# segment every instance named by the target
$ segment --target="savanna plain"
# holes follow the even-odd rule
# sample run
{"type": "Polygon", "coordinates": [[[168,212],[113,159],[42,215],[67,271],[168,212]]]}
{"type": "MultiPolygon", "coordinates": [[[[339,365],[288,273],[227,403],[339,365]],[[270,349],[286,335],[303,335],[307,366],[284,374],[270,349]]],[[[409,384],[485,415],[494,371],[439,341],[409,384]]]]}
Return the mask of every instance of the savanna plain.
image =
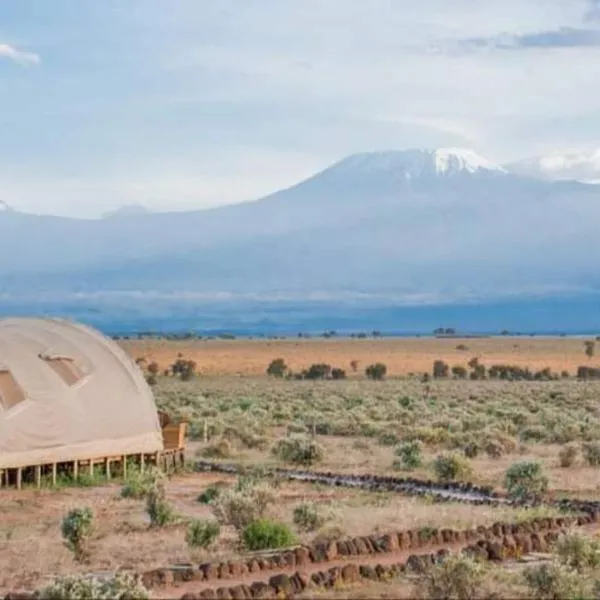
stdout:
{"type": "Polygon", "coordinates": [[[60,480],[56,487],[0,491],[0,588],[1,592],[42,590],[41,597],[76,597],[85,579],[94,581],[96,595],[108,597],[230,598],[233,585],[243,595],[252,583],[305,570],[303,589],[255,588],[256,594],[332,598],[600,598],[600,546],[595,525],[569,527],[539,552],[513,552],[497,562],[462,552],[457,542],[434,542],[449,555],[421,569],[391,568],[417,551],[394,548],[386,555],[334,557],[326,565],[309,563],[296,570],[273,563],[262,571],[243,570],[210,580],[207,576],[185,581],[131,577],[168,568],[247,561],[278,549],[324,546],[354,538],[409,531],[433,539],[441,529],[461,531],[497,523],[516,524],[568,514],[558,508],[557,499],[600,500],[600,363],[594,338],[501,337],[489,338],[206,340],[173,341],[152,339],[119,341],[150,381],[159,408],[174,421],[188,422],[187,465],[177,473],[129,470],[128,477],[105,480],[101,472],[83,481],[60,480]],[[276,466],[339,474],[391,476],[426,481],[430,489],[409,495],[382,488],[331,486],[321,483],[294,481],[272,472],[276,466]],[[512,502],[437,501],[436,490],[467,482],[490,489],[512,502]],[[314,573],[358,561],[364,565],[381,566],[381,576],[368,577],[369,570],[354,578],[335,577],[330,585],[318,585],[314,573]],[[198,472],[197,461],[236,465],[236,473],[198,472]]]}

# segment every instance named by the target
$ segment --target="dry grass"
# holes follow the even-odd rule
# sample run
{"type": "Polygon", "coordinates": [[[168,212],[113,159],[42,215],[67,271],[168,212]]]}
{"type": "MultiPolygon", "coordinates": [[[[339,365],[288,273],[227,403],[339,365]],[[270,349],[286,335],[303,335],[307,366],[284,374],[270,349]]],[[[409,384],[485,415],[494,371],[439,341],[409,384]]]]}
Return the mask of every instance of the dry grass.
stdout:
{"type": "Polygon", "coordinates": [[[279,357],[284,358],[293,371],[299,371],[314,363],[325,362],[344,369],[351,375],[350,361],[359,361],[358,371],[362,374],[366,365],[381,361],[387,365],[389,375],[430,372],[434,360],[441,359],[452,365],[464,365],[476,355],[483,364],[514,364],[536,370],[549,367],[556,372],[567,370],[574,374],[579,365],[600,366],[600,356],[590,360],[585,356],[583,340],[575,338],[558,338],[502,337],[498,338],[463,339],[401,338],[365,339],[308,339],[264,340],[196,340],[187,341],[143,340],[120,341],[123,347],[133,358],[144,357],[149,361],[154,360],[163,368],[167,368],[176,360],[178,353],[196,361],[202,373],[208,375],[263,375],[270,361],[279,357]],[[463,343],[469,350],[456,350],[463,343]]]}
{"type": "MultiPolygon", "coordinates": [[[[123,567],[141,571],[180,562],[211,560],[239,555],[233,528],[225,527],[216,547],[208,551],[189,551],[185,541],[185,524],[177,524],[154,530],[149,528],[143,501],[121,499],[119,486],[111,484],[97,487],[48,490],[3,491],[0,519],[0,595],[15,590],[37,589],[53,576],[81,572],[101,572],[123,567]],[[96,516],[90,563],[82,565],[74,562],[72,555],[63,545],[60,530],[61,521],[70,508],[90,506],[96,516]]],[[[455,504],[434,505],[425,500],[406,498],[389,494],[373,494],[356,490],[336,489],[284,482],[276,491],[276,501],[269,509],[268,516],[286,522],[293,528],[293,511],[298,504],[305,501],[316,502],[327,517],[325,528],[336,527],[345,535],[364,535],[391,530],[413,529],[426,526],[459,528],[490,524],[497,520],[522,518],[523,513],[513,509],[455,504]]],[[[212,518],[211,507],[197,502],[198,495],[207,487],[219,481],[234,483],[232,478],[207,474],[175,476],[167,485],[167,498],[182,518],[212,518]]],[[[318,532],[297,532],[298,540],[309,543],[318,532]]]]}

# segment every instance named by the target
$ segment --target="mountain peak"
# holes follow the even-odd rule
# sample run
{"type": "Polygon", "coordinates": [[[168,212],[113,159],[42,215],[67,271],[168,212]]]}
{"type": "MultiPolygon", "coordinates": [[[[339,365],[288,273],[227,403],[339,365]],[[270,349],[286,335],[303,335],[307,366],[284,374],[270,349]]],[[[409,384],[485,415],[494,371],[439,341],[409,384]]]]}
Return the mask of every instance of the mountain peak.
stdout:
{"type": "Polygon", "coordinates": [[[463,148],[439,148],[435,149],[416,149],[370,152],[351,155],[334,165],[334,169],[341,174],[355,171],[370,174],[392,173],[402,175],[407,179],[418,177],[429,177],[446,176],[461,173],[475,174],[479,172],[495,172],[506,173],[505,169],[482,157],[472,150],[463,148]]]}
{"type": "Polygon", "coordinates": [[[474,173],[481,169],[485,170],[500,171],[504,172],[503,168],[482,157],[472,150],[463,148],[439,148],[431,152],[434,160],[437,173],[444,173],[456,171],[464,171],[474,173]]]}

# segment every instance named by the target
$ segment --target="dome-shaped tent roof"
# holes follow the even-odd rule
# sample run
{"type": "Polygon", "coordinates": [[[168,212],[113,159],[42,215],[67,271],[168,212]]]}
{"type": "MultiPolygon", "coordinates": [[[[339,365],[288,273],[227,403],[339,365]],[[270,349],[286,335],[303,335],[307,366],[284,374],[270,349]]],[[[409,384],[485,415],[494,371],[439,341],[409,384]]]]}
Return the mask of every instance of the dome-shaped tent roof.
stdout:
{"type": "Polygon", "coordinates": [[[12,318],[0,320],[0,468],[17,467],[107,456],[155,452],[163,449],[162,435],[153,395],[140,370],[119,346],[95,330],[69,321],[54,319],[12,318]]]}

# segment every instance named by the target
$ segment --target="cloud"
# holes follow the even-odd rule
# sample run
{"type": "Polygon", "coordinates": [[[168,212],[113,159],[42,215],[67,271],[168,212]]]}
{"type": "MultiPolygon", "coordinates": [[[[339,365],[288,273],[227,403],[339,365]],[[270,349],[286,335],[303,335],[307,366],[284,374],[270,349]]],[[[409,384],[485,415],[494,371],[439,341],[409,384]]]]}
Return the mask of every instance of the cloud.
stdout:
{"type": "Polygon", "coordinates": [[[448,43],[434,45],[431,49],[434,53],[471,53],[498,50],[502,51],[538,49],[547,49],[600,48],[600,30],[591,28],[563,27],[559,29],[520,34],[501,34],[496,36],[467,38],[448,43]]]}
{"type": "Polygon", "coordinates": [[[588,0],[588,9],[586,15],[586,19],[591,20],[596,20],[596,19],[600,20],[600,0],[588,0]]]}
{"type": "Polygon", "coordinates": [[[0,58],[6,58],[15,62],[23,66],[30,66],[39,64],[41,60],[39,54],[19,50],[9,44],[0,43],[0,58]]]}

